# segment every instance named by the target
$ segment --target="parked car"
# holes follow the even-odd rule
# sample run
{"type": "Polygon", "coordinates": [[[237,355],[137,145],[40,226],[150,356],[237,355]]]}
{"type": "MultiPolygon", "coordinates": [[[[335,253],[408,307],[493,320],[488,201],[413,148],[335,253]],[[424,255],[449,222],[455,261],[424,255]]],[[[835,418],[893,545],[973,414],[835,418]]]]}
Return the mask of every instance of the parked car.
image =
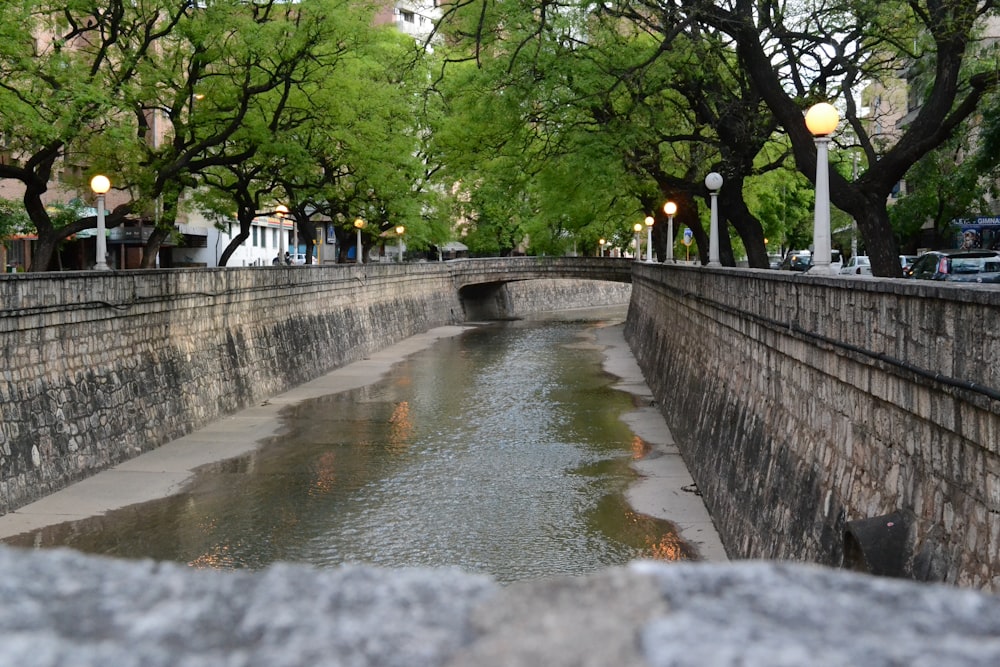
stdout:
{"type": "Polygon", "coordinates": [[[917,255],[899,255],[900,262],[904,277],[908,277],[911,267],[918,257],[917,255]]]}
{"type": "Polygon", "coordinates": [[[782,270],[787,270],[804,272],[810,268],[812,259],[810,251],[806,250],[800,250],[798,251],[789,251],[783,259],[779,268],[782,270]]]}
{"type": "MultiPolygon", "coordinates": [[[[813,265],[813,256],[811,250],[794,250],[787,253],[778,268],[782,270],[804,271],[809,271],[813,265]]],[[[842,258],[839,250],[831,249],[831,255],[830,270],[835,273],[840,271],[842,264],[842,258]]]]}
{"type": "Polygon", "coordinates": [[[1000,283],[1000,251],[990,250],[943,250],[924,253],[915,260],[909,272],[909,277],[916,279],[963,282],[992,283],[1000,283]]]}
{"type": "Polygon", "coordinates": [[[839,273],[843,275],[872,275],[870,259],[867,255],[853,255],[850,259],[841,269],[839,273]]]}
{"type": "Polygon", "coordinates": [[[841,252],[836,249],[831,249],[831,272],[839,273],[843,266],[843,262],[841,252]]]}

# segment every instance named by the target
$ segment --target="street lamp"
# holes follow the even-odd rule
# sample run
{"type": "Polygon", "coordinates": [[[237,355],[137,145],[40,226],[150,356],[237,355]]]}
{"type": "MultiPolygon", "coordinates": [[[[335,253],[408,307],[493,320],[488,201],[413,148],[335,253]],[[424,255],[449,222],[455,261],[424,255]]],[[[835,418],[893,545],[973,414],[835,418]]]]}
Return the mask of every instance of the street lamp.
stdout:
{"type": "Polygon", "coordinates": [[[812,273],[831,274],[831,243],[828,156],[829,135],[834,132],[839,122],[839,113],[830,103],[817,103],[806,112],[805,121],[807,128],[814,137],[817,149],[817,159],[815,187],[814,247],[812,273]]]}
{"type": "Polygon", "coordinates": [[[363,264],[362,228],[363,229],[367,223],[360,217],[355,219],[353,224],[357,231],[356,260],[357,264],[363,264]]]}
{"type": "Polygon", "coordinates": [[[403,254],[402,237],[405,232],[405,227],[402,225],[398,225],[394,228],[397,235],[399,262],[402,263],[403,261],[403,254]]]}
{"type": "Polygon", "coordinates": [[[672,262],[674,261],[673,250],[674,239],[673,228],[673,218],[677,211],[677,204],[671,201],[667,201],[664,206],[664,211],[667,215],[668,219],[667,253],[666,257],[668,261],[672,262]]]}
{"type": "Polygon", "coordinates": [[[97,222],[96,245],[96,262],[94,268],[96,270],[109,270],[110,268],[107,263],[107,251],[105,225],[105,201],[104,196],[110,189],[110,180],[105,175],[95,175],[90,182],[91,189],[97,196],[97,222]]]}
{"type": "Polygon", "coordinates": [[[717,203],[718,194],[723,184],[723,177],[718,172],[710,172],[705,179],[705,184],[710,193],[710,232],[709,261],[708,266],[713,267],[717,267],[722,266],[719,257],[719,229],[717,203]]]}
{"type": "Polygon", "coordinates": [[[655,221],[652,216],[646,216],[644,220],[647,231],[646,261],[647,262],[652,262],[652,227],[655,221]]]}
{"type": "Polygon", "coordinates": [[[285,216],[289,213],[289,209],[284,204],[280,204],[275,207],[275,212],[278,218],[279,230],[279,257],[281,263],[285,263],[286,245],[287,240],[284,225],[285,216]]]}
{"type": "Polygon", "coordinates": [[[600,238],[599,241],[599,256],[603,258],[604,256],[604,247],[606,243],[606,241],[604,238],[600,238]]]}
{"type": "Polygon", "coordinates": [[[640,262],[641,257],[640,234],[643,228],[643,223],[635,223],[634,227],[635,237],[635,260],[640,262]]]}

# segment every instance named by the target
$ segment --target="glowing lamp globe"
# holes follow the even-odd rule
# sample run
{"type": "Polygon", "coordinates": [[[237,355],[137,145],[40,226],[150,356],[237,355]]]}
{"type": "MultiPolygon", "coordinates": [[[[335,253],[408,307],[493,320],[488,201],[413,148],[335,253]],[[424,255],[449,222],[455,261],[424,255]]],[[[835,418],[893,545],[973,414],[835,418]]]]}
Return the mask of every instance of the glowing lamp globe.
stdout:
{"type": "Polygon", "coordinates": [[[110,188],[110,180],[105,175],[96,175],[91,179],[90,184],[92,190],[95,194],[102,195],[108,192],[110,188]]]}
{"type": "Polygon", "coordinates": [[[677,204],[671,201],[667,201],[664,206],[664,212],[668,215],[673,216],[677,211],[677,204]]]}
{"type": "Polygon", "coordinates": [[[840,120],[839,113],[833,105],[824,102],[812,106],[807,112],[805,118],[805,122],[808,129],[815,137],[826,136],[835,131],[840,120]]]}

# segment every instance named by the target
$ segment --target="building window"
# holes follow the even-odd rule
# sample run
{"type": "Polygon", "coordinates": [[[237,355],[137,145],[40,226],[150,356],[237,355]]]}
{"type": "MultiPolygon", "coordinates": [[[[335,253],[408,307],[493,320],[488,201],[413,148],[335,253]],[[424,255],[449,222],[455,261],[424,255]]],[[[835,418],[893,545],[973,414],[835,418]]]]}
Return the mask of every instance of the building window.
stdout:
{"type": "Polygon", "coordinates": [[[414,23],[415,17],[414,13],[404,10],[400,12],[404,21],[410,23],[414,23]]]}
{"type": "Polygon", "coordinates": [[[258,226],[252,226],[252,245],[256,248],[258,245],[258,226]]]}

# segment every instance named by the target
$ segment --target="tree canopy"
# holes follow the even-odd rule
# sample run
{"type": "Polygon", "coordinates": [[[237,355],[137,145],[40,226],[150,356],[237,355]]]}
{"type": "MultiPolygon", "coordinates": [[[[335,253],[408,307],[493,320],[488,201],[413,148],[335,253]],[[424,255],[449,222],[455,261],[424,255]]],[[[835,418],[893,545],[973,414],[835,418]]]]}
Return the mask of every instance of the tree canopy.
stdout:
{"type": "MultiPolygon", "coordinates": [[[[603,163],[617,165],[628,178],[589,182],[590,188],[615,188],[605,199],[629,198],[636,209],[663,217],[658,207],[666,197],[681,201],[681,214],[696,211],[694,200],[706,196],[701,180],[713,168],[727,179],[720,196],[720,217],[733,224],[753,266],[766,261],[761,213],[748,207],[747,182],[788,167],[785,154],[763,157],[769,146],[784,145],[798,171],[811,180],[815,177],[816,147],[804,123],[804,111],[816,101],[834,101],[845,119],[835,138],[838,146],[862,152],[864,169],[851,178],[834,169],[831,184],[832,203],[855,219],[878,275],[899,275],[898,244],[886,207],[890,195],[916,162],[951,138],[998,82],[993,59],[976,59],[978,31],[995,10],[992,1],[846,3],[822,0],[795,4],[741,0],[723,2],[612,0],[595,5],[459,3],[448,17],[454,61],[475,63],[479,76],[472,88],[478,105],[518,110],[520,129],[507,133],[507,146],[539,172],[538,160],[565,160],[559,153],[586,129],[601,133],[603,163]],[[899,79],[906,72],[910,101],[893,141],[886,142],[857,99],[863,86],[899,79]],[[777,132],[786,137],[775,145],[777,132]]],[[[697,218],[685,221],[703,241],[697,218]]]]}
{"type": "Polygon", "coordinates": [[[108,216],[110,226],[131,215],[155,227],[143,263],[151,267],[158,246],[173,232],[181,207],[195,205],[240,228],[224,258],[246,239],[254,216],[284,203],[309,241],[316,220],[332,220],[346,242],[354,217],[365,217],[367,243],[400,223],[414,245],[441,244],[457,232],[475,253],[594,253],[601,238],[623,249],[631,243],[634,223],[654,216],[654,243],[661,259],[667,246],[664,201],[678,203],[674,234],[691,229],[704,262],[708,246],[706,173],[718,170],[725,178],[719,201],[723,264],[745,255],[751,266],[764,267],[775,245],[808,245],[817,148],[803,121],[804,110],[817,101],[834,101],[844,119],[834,138],[830,191],[834,206],[856,223],[876,275],[900,275],[896,254],[921,217],[942,220],[960,211],[930,200],[936,174],[947,173],[966,209],[990,206],[989,189],[974,174],[990,158],[962,140],[977,135],[987,147],[996,143],[992,93],[999,78],[994,56],[982,57],[984,23],[996,13],[992,0],[853,2],[814,0],[792,4],[767,0],[610,0],[596,4],[466,1],[446,5],[432,51],[374,21],[376,6],[345,0],[171,2],[167,0],[99,3],[37,0],[0,4],[0,130],[8,159],[0,160],[0,180],[19,183],[25,213],[38,232],[35,270],[45,270],[59,241],[94,224],[94,217],[55,221],[44,203],[53,184],[84,193],[91,173],[106,171],[126,201],[108,216]],[[895,111],[884,119],[868,88],[907,88],[895,111]],[[890,216],[888,202],[903,180],[913,180],[912,197],[890,216]],[[860,169],[838,169],[855,159],[860,169]]]}
{"type": "Polygon", "coordinates": [[[0,127],[10,159],[0,162],[0,179],[20,182],[25,210],[38,234],[32,270],[46,270],[59,241],[94,224],[94,216],[56,225],[43,203],[52,184],[85,195],[90,174],[109,174],[116,192],[127,201],[108,216],[108,225],[117,224],[128,214],[154,227],[142,264],[152,267],[159,245],[174,232],[179,210],[190,201],[217,211],[246,211],[249,200],[254,214],[287,200],[298,213],[367,207],[414,217],[414,239],[421,225],[419,138],[420,120],[414,114],[427,73],[419,65],[423,53],[412,41],[374,24],[375,6],[344,0],[174,2],[158,0],[140,2],[70,3],[42,0],[1,5],[0,30],[10,33],[0,51],[0,127]]]}

